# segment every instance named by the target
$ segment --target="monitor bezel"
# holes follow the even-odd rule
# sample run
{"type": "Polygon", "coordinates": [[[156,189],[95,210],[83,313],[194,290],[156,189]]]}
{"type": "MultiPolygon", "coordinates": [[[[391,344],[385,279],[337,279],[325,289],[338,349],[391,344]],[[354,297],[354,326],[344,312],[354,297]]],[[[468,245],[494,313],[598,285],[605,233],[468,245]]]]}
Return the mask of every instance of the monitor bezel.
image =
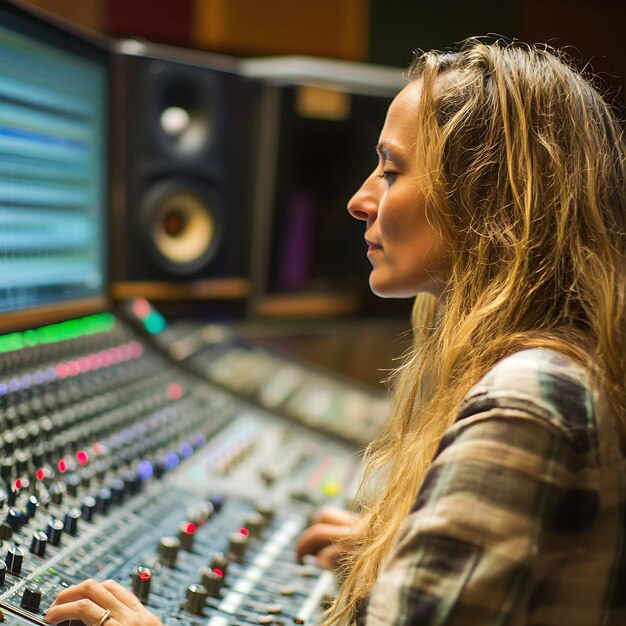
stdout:
{"type": "Polygon", "coordinates": [[[106,104],[108,126],[107,131],[107,174],[105,182],[105,205],[104,222],[106,226],[105,239],[103,246],[104,255],[103,276],[105,287],[102,294],[67,300],[34,308],[0,313],[0,335],[9,332],[43,325],[111,309],[110,258],[111,249],[109,228],[110,222],[112,190],[111,185],[112,149],[111,113],[112,109],[112,73],[114,46],[113,40],[101,34],[84,28],[36,7],[31,6],[22,0],[0,0],[0,9],[50,29],[61,37],[68,37],[68,41],[73,40],[87,49],[94,59],[104,64],[108,96],[106,104]]]}

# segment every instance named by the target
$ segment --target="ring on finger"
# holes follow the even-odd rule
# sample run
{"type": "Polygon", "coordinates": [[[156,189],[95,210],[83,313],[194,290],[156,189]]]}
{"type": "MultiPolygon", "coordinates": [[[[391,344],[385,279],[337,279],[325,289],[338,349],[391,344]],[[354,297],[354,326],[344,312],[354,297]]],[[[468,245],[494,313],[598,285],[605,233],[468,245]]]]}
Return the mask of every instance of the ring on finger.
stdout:
{"type": "Polygon", "coordinates": [[[110,618],[112,614],[110,609],[106,609],[101,616],[92,626],[103,626],[104,623],[110,618]]]}

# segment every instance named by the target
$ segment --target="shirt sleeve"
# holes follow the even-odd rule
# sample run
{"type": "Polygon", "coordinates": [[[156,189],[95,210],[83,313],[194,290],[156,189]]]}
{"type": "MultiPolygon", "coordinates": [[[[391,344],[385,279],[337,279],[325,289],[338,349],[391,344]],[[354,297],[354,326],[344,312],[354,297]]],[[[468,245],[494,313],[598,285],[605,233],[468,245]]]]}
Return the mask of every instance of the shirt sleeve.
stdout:
{"type": "Polygon", "coordinates": [[[384,564],[368,601],[365,623],[370,626],[510,626],[524,623],[539,550],[543,555],[555,536],[584,528],[594,518],[595,494],[582,494],[576,491],[576,476],[581,464],[581,455],[562,428],[528,410],[499,407],[472,411],[448,430],[433,463],[428,471],[412,510],[402,526],[396,544],[384,564]],[[583,506],[571,506],[572,498],[583,506]]]}

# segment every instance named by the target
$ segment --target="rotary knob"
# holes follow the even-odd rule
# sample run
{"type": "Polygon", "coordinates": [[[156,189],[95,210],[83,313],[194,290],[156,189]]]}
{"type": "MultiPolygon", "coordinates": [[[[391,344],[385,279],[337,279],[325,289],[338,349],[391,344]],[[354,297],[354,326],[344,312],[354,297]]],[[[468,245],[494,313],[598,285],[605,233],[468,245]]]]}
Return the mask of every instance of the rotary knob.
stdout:
{"type": "Polygon", "coordinates": [[[160,542],[159,549],[159,559],[164,566],[175,568],[178,554],[181,544],[179,539],[175,537],[163,537],[160,542]]]}
{"type": "Polygon", "coordinates": [[[7,568],[5,561],[0,560],[0,585],[4,585],[7,568]]]}
{"type": "Polygon", "coordinates": [[[126,495],[126,487],[124,481],[120,479],[115,479],[110,483],[110,487],[111,499],[112,503],[118,505],[122,503],[126,495]]]}
{"type": "Polygon", "coordinates": [[[180,541],[180,544],[183,550],[190,552],[193,550],[193,543],[195,535],[196,529],[196,525],[191,522],[183,522],[180,527],[178,537],[180,541]]]}
{"type": "Polygon", "coordinates": [[[238,531],[233,533],[229,536],[228,547],[228,556],[239,562],[243,560],[248,542],[248,536],[238,531]]]}
{"type": "Polygon", "coordinates": [[[37,556],[44,557],[48,540],[48,537],[45,532],[41,531],[34,531],[31,542],[30,551],[37,556]]]}
{"type": "Polygon", "coordinates": [[[21,524],[22,513],[18,510],[12,507],[8,511],[6,517],[6,522],[14,533],[20,530],[21,524]]]}
{"type": "Polygon", "coordinates": [[[66,477],[65,481],[67,492],[71,497],[75,497],[78,495],[78,491],[81,483],[80,477],[75,474],[71,474],[66,477]]]}
{"type": "Polygon", "coordinates": [[[251,537],[258,537],[261,533],[262,529],[266,526],[265,518],[261,514],[257,512],[253,512],[246,515],[244,519],[244,526],[249,532],[251,537]]]}
{"type": "Polygon", "coordinates": [[[222,570],[218,569],[219,568],[212,569],[208,567],[203,567],[200,571],[201,581],[203,586],[206,590],[208,595],[211,597],[218,598],[224,582],[224,578],[222,570]]]}
{"type": "Polygon", "coordinates": [[[106,488],[101,488],[98,492],[96,496],[96,511],[101,514],[105,515],[108,511],[110,505],[112,501],[112,494],[110,489],[106,488]]]}
{"type": "Polygon", "coordinates": [[[63,501],[65,491],[63,483],[56,482],[51,485],[50,490],[50,494],[52,503],[56,505],[61,505],[63,501]]]}
{"type": "Polygon", "coordinates": [[[207,596],[207,592],[202,585],[191,584],[187,590],[187,610],[194,615],[203,615],[207,596]]]}
{"type": "Polygon", "coordinates": [[[269,525],[273,519],[275,512],[273,507],[267,503],[263,502],[259,502],[256,506],[256,512],[262,516],[265,521],[265,525],[269,525]]]}
{"type": "Polygon", "coordinates": [[[148,602],[150,592],[151,580],[152,577],[149,569],[145,567],[140,566],[135,569],[132,575],[132,590],[136,597],[144,604],[148,602]]]}
{"type": "Polygon", "coordinates": [[[88,496],[83,499],[81,506],[81,515],[83,519],[89,522],[93,520],[93,518],[96,508],[96,501],[92,496],[88,496]]]}
{"type": "Polygon", "coordinates": [[[31,612],[35,613],[39,611],[40,604],[42,597],[42,592],[38,587],[34,586],[27,586],[24,590],[21,601],[21,607],[31,612]]]}
{"type": "Polygon", "coordinates": [[[64,521],[64,531],[69,534],[73,536],[77,534],[78,528],[78,522],[81,517],[81,511],[76,508],[72,508],[65,512],[64,521]]]}
{"type": "Polygon", "coordinates": [[[14,545],[9,547],[7,552],[6,561],[7,570],[11,573],[15,575],[19,575],[21,571],[23,560],[24,553],[21,549],[14,545]]]}
{"type": "Polygon", "coordinates": [[[28,518],[33,518],[40,506],[40,502],[38,497],[34,495],[30,495],[28,499],[26,506],[26,514],[28,518]]]}
{"type": "Polygon", "coordinates": [[[211,564],[211,568],[220,570],[224,579],[225,579],[227,573],[228,567],[228,560],[225,555],[221,552],[216,552],[212,555],[211,564]]]}
{"type": "Polygon", "coordinates": [[[46,532],[50,545],[58,546],[61,542],[62,534],[64,527],[63,521],[53,518],[51,518],[48,523],[46,532]]]}

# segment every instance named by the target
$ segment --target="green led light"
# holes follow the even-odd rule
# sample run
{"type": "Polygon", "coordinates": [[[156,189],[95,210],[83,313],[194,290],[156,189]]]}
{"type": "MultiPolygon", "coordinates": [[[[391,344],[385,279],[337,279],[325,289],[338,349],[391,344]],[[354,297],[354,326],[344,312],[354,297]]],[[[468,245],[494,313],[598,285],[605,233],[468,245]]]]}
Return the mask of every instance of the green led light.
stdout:
{"type": "Polygon", "coordinates": [[[0,354],[40,344],[48,344],[109,331],[115,326],[115,316],[110,313],[100,313],[81,318],[67,321],[21,332],[17,332],[6,335],[0,336],[0,354]]]}

